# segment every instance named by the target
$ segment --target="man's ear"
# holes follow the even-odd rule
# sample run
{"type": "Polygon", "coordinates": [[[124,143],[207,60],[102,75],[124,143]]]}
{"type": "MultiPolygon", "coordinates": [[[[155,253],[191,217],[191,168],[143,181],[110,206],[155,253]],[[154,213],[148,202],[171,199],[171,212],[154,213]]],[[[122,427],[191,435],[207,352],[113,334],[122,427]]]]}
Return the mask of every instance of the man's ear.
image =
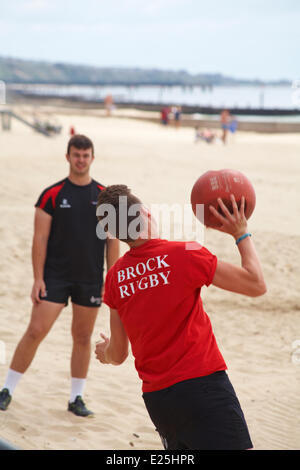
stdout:
{"type": "Polygon", "coordinates": [[[67,161],[70,162],[70,159],[69,154],[66,154],[65,156],[67,161]]]}
{"type": "Polygon", "coordinates": [[[148,207],[143,204],[142,203],[141,209],[141,213],[142,215],[146,221],[147,232],[147,236],[151,238],[157,238],[158,236],[158,227],[157,222],[155,218],[148,207]]]}

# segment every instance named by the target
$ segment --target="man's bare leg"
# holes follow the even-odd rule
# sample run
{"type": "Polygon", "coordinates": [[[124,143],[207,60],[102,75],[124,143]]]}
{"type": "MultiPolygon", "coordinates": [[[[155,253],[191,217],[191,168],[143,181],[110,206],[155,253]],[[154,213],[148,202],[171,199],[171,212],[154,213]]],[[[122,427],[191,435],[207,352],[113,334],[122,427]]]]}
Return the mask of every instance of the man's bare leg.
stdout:
{"type": "Polygon", "coordinates": [[[68,409],[78,416],[93,416],[92,412],[86,408],[82,398],[89,366],[91,354],[91,338],[93,331],[99,308],[93,307],[87,307],[73,304],[73,316],[72,327],[73,347],[71,361],[71,394],[68,409]]]}
{"type": "Polygon", "coordinates": [[[30,365],[34,357],[38,347],[41,342],[50,330],[61,311],[64,305],[46,301],[43,301],[39,303],[35,303],[32,309],[31,319],[28,328],[17,346],[7,374],[3,389],[0,392],[0,410],[5,411],[9,405],[15,388],[25,372],[30,365]]]}
{"type": "Polygon", "coordinates": [[[99,308],[95,307],[87,307],[73,304],[73,315],[72,328],[73,346],[71,362],[71,376],[78,378],[86,378],[87,376],[90,361],[91,351],[91,338],[93,331],[99,308]]]}
{"type": "Polygon", "coordinates": [[[38,347],[41,342],[49,332],[55,321],[58,317],[64,306],[64,304],[57,303],[46,301],[41,301],[43,302],[33,305],[30,323],[25,333],[19,343],[16,349],[9,368],[20,373],[24,373],[30,365],[34,357],[38,347]]]}

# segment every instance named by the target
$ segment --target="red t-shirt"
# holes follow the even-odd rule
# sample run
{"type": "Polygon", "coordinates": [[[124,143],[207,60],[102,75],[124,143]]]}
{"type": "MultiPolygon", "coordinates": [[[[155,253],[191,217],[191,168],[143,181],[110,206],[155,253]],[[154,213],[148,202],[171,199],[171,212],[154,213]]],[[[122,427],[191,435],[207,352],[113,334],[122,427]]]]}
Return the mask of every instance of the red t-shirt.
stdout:
{"type": "Polygon", "coordinates": [[[217,371],[226,369],[226,365],[217,345],[212,329],[210,320],[203,308],[200,293],[202,285],[209,286],[213,279],[218,259],[206,249],[197,243],[193,244],[193,249],[187,249],[186,242],[172,242],[154,238],[135,248],[132,248],[121,257],[109,271],[106,276],[104,302],[110,307],[117,310],[130,341],[137,371],[143,382],[143,393],[162,389],[181,381],[211,374],[217,371]]]}

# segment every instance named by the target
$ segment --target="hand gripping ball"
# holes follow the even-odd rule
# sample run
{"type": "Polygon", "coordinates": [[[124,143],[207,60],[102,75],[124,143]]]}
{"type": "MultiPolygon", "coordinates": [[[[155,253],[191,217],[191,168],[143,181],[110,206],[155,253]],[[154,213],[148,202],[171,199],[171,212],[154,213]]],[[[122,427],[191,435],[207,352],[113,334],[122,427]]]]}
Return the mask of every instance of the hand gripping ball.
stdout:
{"type": "Polygon", "coordinates": [[[224,203],[231,213],[233,213],[232,204],[229,196],[233,194],[239,208],[242,196],[245,196],[245,216],[248,220],[254,211],[256,200],[256,196],[253,186],[247,177],[242,173],[238,171],[229,169],[223,169],[215,171],[208,171],[198,178],[193,187],[191,193],[191,202],[193,211],[195,215],[205,226],[213,228],[219,227],[220,223],[211,212],[208,205],[214,206],[223,216],[223,213],[217,201],[221,197],[224,203]]]}

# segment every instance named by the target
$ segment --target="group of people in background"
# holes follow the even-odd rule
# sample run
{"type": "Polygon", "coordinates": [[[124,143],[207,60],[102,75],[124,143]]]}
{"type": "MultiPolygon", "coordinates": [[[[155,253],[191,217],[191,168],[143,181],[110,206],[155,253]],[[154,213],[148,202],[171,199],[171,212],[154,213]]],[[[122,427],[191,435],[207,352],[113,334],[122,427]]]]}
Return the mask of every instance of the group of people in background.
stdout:
{"type": "Polygon", "coordinates": [[[220,117],[222,133],[220,137],[217,132],[209,128],[202,128],[198,125],[195,129],[195,143],[200,142],[198,141],[203,141],[210,144],[216,141],[220,141],[226,144],[228,140],[228,133],[234,134],[237,130],[238,124],[236,117],[232,116],[228,110],[223,110],[220,117]]]}
{"type": "Polygon", "coordinates": [[[172,120],[176,128],[180,127],[181,117],[182,113],[182,109],[181,106],[174,106],[170,108],[169,106],[166,106],[162,108],[161,113],[161,123],[164,125],[168,125],[172,120]]]}
{"type": "MultiPolygon", "coordinates": [[[[199,125],[195,127],[195,143],[202,141],[208,143],[212,143],[218,140],[226,144],[228,140],[228,133],[234,134],[237,130],[238,124],[236,117],[231,115],[229,111],[225,109],[221,113],[220,117],[220,121],[222,132],[221,136],[218,135],[218,133],[210,128],[204,128],[199,125]]],[[[165,126],[172,124],[176,127],[180,127],[182,115],[182,110],[181,106],[175,106],[171,107],[166,105],[161,110],[161,124],[165,126]]]]}

